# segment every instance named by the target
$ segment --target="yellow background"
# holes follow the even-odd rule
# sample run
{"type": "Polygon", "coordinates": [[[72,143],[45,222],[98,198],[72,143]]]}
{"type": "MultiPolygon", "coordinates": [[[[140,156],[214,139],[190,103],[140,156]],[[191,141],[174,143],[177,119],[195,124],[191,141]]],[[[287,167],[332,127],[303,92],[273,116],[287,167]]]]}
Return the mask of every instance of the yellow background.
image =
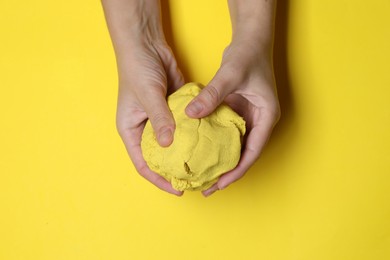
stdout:
{"type": "MultiPolygon", "coordinates": [[[[390,72],[390,2],[386,0],[361,1],[347,0],[315,1],[307,0],[279,1],[276,31],[275,66],[282,111],[282,118],[261,158],[242,180],[208,198],[203,198],[200,193],[187,193],[179,199],[155,188],[135,172],[115,128],[117,81],[115,58],[99,1],[86,0],[52,1],[48,0],[24,1],[1,1],[0,16],[0,259],[259,259],[390,259],[390,72]]],[[[196,1],[172,0],[169,7],[164,3],[165,22],[168,38],[189,81],[198,81],[206,84],[217,70],[223,49],[229,42],[231,31],[226,1],[196,1]]]]}

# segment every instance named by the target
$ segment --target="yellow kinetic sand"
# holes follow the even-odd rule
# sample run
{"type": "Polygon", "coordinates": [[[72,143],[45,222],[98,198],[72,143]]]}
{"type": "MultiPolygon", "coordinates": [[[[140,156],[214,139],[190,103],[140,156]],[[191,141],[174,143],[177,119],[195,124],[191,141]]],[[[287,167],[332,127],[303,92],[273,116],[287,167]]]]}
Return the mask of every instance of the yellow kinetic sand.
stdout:
{"type": "Polygon", "coordinates": [[[150,169],[159,174],[172,183],[173,188],[181,191],[186,190],[204,190],[208,188],[218,180],[219,176],[226,172],[235,168],[240,158],[242,136],[245,134],[245,121],[228,106],[223,104],[220,106],[210,115],[201,119],[193,119],[188,117],[185,112],[186,107],[192,99],[200,93],[202,85],[194,83],[188,83],[168,97],[168,104],[173,114],[176,124],[173,143],[168,147],[161,147],[157,141],[151,125],[150,121],[147,122],[143,133],[141,144],[143,155],[150,169]]]}

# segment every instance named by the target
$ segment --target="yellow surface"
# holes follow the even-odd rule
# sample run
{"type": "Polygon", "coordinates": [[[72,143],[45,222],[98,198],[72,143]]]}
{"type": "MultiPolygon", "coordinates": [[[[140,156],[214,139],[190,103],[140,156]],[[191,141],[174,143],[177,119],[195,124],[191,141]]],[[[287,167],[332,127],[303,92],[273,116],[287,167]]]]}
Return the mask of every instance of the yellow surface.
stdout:
{"type": "Polygon", "coordinates": [[[186,115],[185,110],[190,101],[199,94],[203,87],[202,85],[195,83],[187,83],[178,90],[168,97],[168,105],[172,113],[176,123],[173,142],[167,147],[161,147],[158,143],[150,121],[146,123],[142,137],[141,147],[143,156],[150,169],[170,181],[174,189],[182,191],[187,190],[205,190],[209,188],[218,181],[219,176],[235,168],[239,161],[241,150],[241,140],[245,132],[245,121],[226,104],[222,104],[212,113],[206,117],[199,119],[190,118],[186,115]]]}
{"type": "MultiPolygon", "coordinates": [[[[114,56],[99,1],[59,1],[38,0],[34,1],[1,1],[0,22],[0,259],[259,259],[390,259],[390,69],[390,2],[386,0],[363,1],[359,0],[327,1],[299,0],[279,3],[275,56],[276,71],[282,108],[282,119],[261,158],[242,180],[206,199],[198,193],[188,193],[179,198],[162,192],[137,175],[115,130],[115,111],[117,82],[114,56]]],[[[206,84],[218,67],[223,49],[230,39],[230,25],[226,1],[177,1],[171,1],[172,29],[170,38],[189,81],[198,81],[206,84]]]]}

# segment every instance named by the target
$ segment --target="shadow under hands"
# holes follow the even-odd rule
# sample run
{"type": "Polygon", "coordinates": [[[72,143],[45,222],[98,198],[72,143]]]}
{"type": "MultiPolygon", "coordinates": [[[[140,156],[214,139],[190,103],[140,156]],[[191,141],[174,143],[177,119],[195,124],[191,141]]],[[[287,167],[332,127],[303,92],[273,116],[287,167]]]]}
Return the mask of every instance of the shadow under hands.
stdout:
{"type": "Polygon", "coordinates": [[[290,81],[290,77],[288,67],[288,32],[289,0],[278,2],[276,13],[275,28],[274,51],[274,70],[281,109],[281,117],[277,125],[274,130],[272,138],[277,138],[288,127],[294,116],[294,107],[291,90],[290,81]]]}

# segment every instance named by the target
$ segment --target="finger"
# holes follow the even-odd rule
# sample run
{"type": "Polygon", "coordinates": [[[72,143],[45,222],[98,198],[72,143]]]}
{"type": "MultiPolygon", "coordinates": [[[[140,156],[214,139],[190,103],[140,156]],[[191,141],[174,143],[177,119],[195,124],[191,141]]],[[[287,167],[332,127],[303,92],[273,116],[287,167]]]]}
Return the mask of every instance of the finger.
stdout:
{"type": "Polygon", "coordinates": [[[215,192],[218,191],[218,186],[216,182],[215,184],[210,187],[209,189],[202,191],[202,194],[206,197],[210,196],[211,195],[215,192]]]}
{"type": "Polygon", "coordinates": [[[246,141],[245,147],[240,160],[236,168],[228,172],[221,176],[218,182],[218,189],[222,190],[228,186],[242,177],[259,157],[271,134],[273,129],[274,123],[274,119],[270,116],[267,115],[251,129],[246,141]]]}
{"type": "Polygon", "coordinates": [[[158,142],[161,146],[165,147],[170,145],[173,141],[173,135],[175,128],[175,124],[174,119],[171,112],[168,107],[167,102],[164,95],[161,90],[161,93],[147,93],[147,96],[143,96],[141,103],[150,121],[156,136],[158,142]]]}
{"type": "Polygon", "coordinates": [[[161,176],[150,170],[145,161],[143,157],[141,148],[140,143],[142,132],[142,128],[141,127],[131,130],[127,130],[127,132],[121,134],[121,137],[125,145],[127,151],[135,167],[139,174],[159,188],[169,193],[179,196],[183,195],[183,192],[175,190],[170,183],[161,176]]]}
{"type": "Polygon", "coordinates": [[[182,191],[175,190],[172,186],[170,182],[169,182],[164,178],[156,173],[150,170],[150,169],[145,162],[138,170],[141,176],[148,180],[156,186],[161,189],[169,193],[179,196],[183,195],[182,191]]]}
{"type": "Polygon", "coordinates": [[[232,93],[235,88],[235,80],[231,80],[231,74],[227,73],[226,69],[221,68],[207,86],[200,92],[198,96],[194,98],[186,108],[186,113],[189,117],[196,118],[201,118],[206,116],[213,112],[223,101],[228,94],[232,93]]]}

